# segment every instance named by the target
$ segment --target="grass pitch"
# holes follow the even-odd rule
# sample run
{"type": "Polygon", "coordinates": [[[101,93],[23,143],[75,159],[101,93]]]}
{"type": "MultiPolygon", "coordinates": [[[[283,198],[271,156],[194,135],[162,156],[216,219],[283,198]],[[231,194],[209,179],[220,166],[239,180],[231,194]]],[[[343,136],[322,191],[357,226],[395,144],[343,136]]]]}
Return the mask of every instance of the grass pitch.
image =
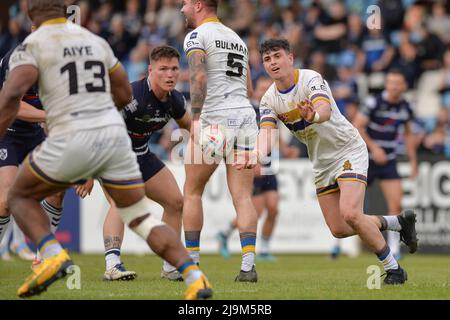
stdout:
{"type": "MultiPolygon", "coordinates": [[[[367,285],[367,268],[371,265],[378,265],[376,256],[366,254],[356,258],[342,257],[333,262],[325,255],[277,255],[277,262],[257,262],[258,283],[235,283],[234,278],[238,273],[240,265],[240,256],[236,255],[227,260],[217,255],[202,255],[201,266],[214,286],[214,299],[227,300],[253,300],[278,299],[287,300],[312,299],[450,299],[450,256],[406,255],[400,264],[407,270],[409,279],[404,286],[387,287],[382,285],[380,289],[368,290],[367,285]]],[[[86,255],[72,254],[73,261],[81,269],[81,290],[69,290],[66,286],[67,277],[50,286],[47,292],[33,298],[50,300],[67,299],[150,299],[167,300],[182,299],[185,286],[182,282],[171,282],[160,279],[161,261],[158,257],[152,255],[142,256],[122,256],[123,260],[128,269],[138,272],[138,278],[130,282],[106,282],[101,280],[104,269],[103,255],[86,255]]],[[[0,300],[17,299],[16,291],[30,271],[30,263],[16,259],[12,262],[0,261],[0,300]]]]}

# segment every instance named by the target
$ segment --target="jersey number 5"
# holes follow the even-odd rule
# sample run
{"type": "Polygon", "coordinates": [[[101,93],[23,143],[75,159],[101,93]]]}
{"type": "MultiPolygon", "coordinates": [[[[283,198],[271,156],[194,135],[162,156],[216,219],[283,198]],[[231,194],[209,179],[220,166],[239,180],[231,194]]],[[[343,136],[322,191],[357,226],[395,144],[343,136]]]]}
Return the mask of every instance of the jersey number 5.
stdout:
{"type": "MultiPolygon", "coordinates": [[[[106,92],[106,88],[105,77],[106,73],[104,64],[100,61],[86,61],[84,65],[84,70],[90,70],[94,68],[94,67],[98,67],[99,72],[93,74],[94,78],[101,81],[101,85],[97,85],[97,86],[93,83],[87,83],[85,86],[87,92],[106,92]]],[[[77,66],[75,62],[72,62],[67,64],[61,68],[61,74],[68,72],[69,76],[69,91],[70,95],[78,94],[79,90],[78,85],[77,66]]]]}
{"type": "Polygon", "coordinates": [[[237,54],[233,53],[229,53],[228,56],[227,66],[234,69],[238,68],[237,69],[238,72],[230,71],[226,71],[226,75],[233,77],[240,77],[243,75],[243,71],[244,67],[242,63],[236,60],[244,61],[244,56],[237,54]]]}

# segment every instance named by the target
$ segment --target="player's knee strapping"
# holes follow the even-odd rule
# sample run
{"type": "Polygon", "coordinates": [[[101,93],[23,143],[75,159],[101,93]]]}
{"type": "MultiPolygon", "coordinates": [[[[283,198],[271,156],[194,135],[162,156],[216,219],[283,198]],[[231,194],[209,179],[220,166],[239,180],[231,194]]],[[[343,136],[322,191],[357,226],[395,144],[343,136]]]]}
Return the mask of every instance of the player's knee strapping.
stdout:
{"type": "Polygon", "coordinates": [[[150,212],[150,207],[149,200],[145,197],[136,203],[128,207],[124,208],[118,208],[118,212],[121,217],[126,224],[134,231],[139,235],[146,240],[154,227],[165,225],[163,222],[153,217],[150,212]],[[133,221],[134,223],[138,222],[137,226],[133,226],[133,221]]]}

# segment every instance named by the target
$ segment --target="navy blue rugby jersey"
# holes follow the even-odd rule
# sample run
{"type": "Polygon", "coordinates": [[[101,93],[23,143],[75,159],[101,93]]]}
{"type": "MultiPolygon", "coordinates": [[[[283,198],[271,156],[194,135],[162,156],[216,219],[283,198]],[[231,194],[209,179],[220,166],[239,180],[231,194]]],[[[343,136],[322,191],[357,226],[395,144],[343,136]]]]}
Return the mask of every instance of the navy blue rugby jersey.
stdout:
{"type": "Polygon", "coordinates": [[[183,95],[177,89],[170,92],[167,101],[163,102],[158,99],[154,94],[149,85],[148,79],[144,79],[132,83],[133,101],[122,110],[122,114],[125,120],[128,132],[132,142],[133,150],[137,152],[141,152],[145,150],[152,133],[163,128],[172,118],[177,120],[182,118],[186,112],[186,101],[183,95]]]}
{"type": "Polygon", "coordinates": [[[386,93],[384,92],[378,95],[369,97],[366,102],[362,107],[362,113],[370,119],[366,129],[367,133],[386,153],[388,160],[395,160],[397,155],[396,152],[398,142],[397,138],[401,127],[414,118],[413,112],[411,106],[405,99],[401,99],[398,103],[389,103],[385,98],[386,93]]]}
{"type": "MultiPolygon", "coordinates": [[[[32,136],[34,135],[43,128],[37,123],[32,123],[20,120],[15,120],[13,124],[9,127],[7,132],[11,135],[24,136],[32,136]]],[[[7,78],[9,71],[9,61],[11,56],[15,49],[16,48],[12,48],[0,61],[0,90],[2,89],[3,85],[7,78]]],[[[28,91],[24,96],[22,100],[35,107],[42,110],[43,108],[40,100],[39,100],[37,83],[28,90],[28,91]]]]}

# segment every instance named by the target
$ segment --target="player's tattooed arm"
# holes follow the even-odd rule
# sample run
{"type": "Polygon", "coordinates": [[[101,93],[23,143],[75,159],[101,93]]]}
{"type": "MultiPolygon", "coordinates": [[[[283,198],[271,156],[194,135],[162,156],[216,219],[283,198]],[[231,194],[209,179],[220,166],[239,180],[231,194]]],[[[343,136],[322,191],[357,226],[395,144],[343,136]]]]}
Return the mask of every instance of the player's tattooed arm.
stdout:
{"type": "Polygon", "coordinates": [[[193,120],[198,120],[200,116],[206,96],[207,92],[207,75],[206,58],[206,54],[202,52],[194,52],[189,55],[190,86],[191,106],[193,120]]]}

